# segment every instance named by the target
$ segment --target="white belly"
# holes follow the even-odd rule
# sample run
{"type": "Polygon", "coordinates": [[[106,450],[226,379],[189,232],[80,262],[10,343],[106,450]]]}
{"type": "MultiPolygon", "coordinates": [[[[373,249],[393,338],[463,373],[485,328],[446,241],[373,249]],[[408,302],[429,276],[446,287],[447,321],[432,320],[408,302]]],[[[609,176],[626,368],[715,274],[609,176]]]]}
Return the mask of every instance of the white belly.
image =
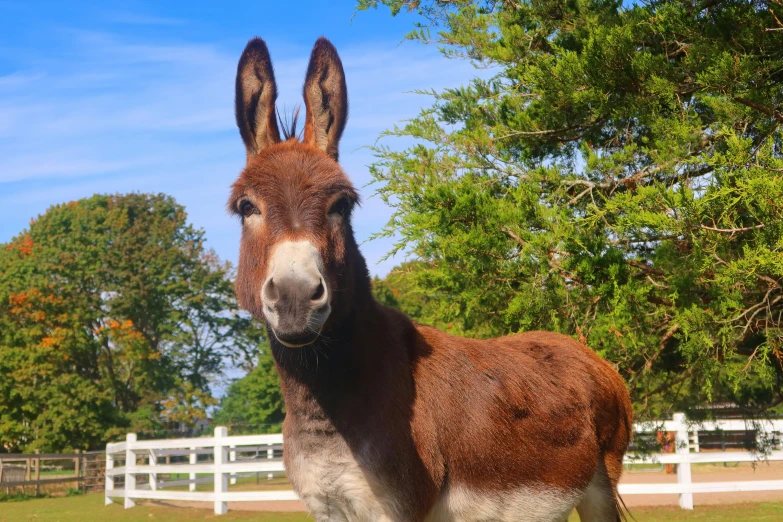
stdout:
{"type": "MultiPolygon", "coordinates": [[[[297,493],[318,522],[411,522],[400,515],[405,509],[397,509],[395,492],[386,489],[359,464],[343,441],[333,439],[321,445],[303,445],[288,453],[291,457],[287,464],[287,473],[297,493]]],[[[476,491],[452,484],[441,496],[426,518],[425,522],[559,522],[567,520],[569,514],[580,500],[585,492],[529,487],[502,492],[476,491]]]]}
{"type": "Polygon", "coordinates": [[[378,484],[362,469],[348,450],[340,444],[337,448],[330,444],[320,450],[296,453],[288,466],[287,473],[295,489],[316,520],[320,522],[396,522],[390,513],[393,503],[391,495],[385,495],[378,484]]]}
{"type": "Polygon", "coordinates": [[[522,488],[505,492],[491,493],[471,490],[456,486],[445,492],[425,521],[428,522],[564,522],[582,497],[582,492],[573,492],[533,488],[522,488]]]}

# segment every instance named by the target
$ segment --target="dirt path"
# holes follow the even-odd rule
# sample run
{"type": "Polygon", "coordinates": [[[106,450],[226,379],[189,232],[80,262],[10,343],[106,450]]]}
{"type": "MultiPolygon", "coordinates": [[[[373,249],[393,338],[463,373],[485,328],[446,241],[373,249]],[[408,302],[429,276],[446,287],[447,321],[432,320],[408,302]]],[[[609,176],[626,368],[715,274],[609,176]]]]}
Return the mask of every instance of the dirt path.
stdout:
{"type": "MultiPolygon", "coordinates": [[[[261,501],[259,502],[228,502],[228,507],[229,511],[258,511],[281,512],[303,512],[308,510],[301,501],[261,501]]],[[[153,501],[154,505],[194,508],[205,508],[212,509],[214,505],[210,502],[196,502],[174,501],[153,501]]]]}
{"type": "MultiPolygon", "coordinates": [[[[783,462],[770,462],[768,463],[758,463],[755,469],[749,463],[744,463],[734,468],[721,465],[709,466],[692,466],[692,482],[733,482],[763,480],[783,480],[783,462]]],[[[758,492],[694,494],[694,502],[695,506],[709,504],[726,504],[748,502],[783,502],[783,491],[762,491],[758,492]]],[[[679,495],[625,495],[623,498],[628,507],[639,506],[653,506],[678,505],[679,495]]],[[[677,474],[666,474],[662,472],[652,473],[626,473],[620,483],[629,484],[670,483],[677,483],[677,474]]]]}

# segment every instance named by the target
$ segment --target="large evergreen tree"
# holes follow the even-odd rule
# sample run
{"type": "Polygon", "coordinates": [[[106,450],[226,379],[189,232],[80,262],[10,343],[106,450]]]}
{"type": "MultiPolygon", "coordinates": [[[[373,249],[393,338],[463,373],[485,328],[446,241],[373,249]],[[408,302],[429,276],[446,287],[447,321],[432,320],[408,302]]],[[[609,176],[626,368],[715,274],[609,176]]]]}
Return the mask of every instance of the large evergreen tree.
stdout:
{"type": "Polygon", "coordinates": [[[195,422],[214,402],[208,385],[220,375],[227,360],[240,364],[253,363],[262,332],[237,310],[230,267],[204,248],[204,234],[187,223],[184,208],[165,195],[130,194],[113,196],[101,195],[52,207],[9,243],[0,246],[0,451],[58,450],[101,446],[109,438],[130,430],[149,435],[163,429],[166,421],[195,422]]]}
{"type": "Polygon", "coordinates": [[[394,15],[413,10],[419,22],[408,38],[437,44],[448,58],[470,60],[488,70],[467,85],[433,93],[434,105],[386,135],[414,138],[405,149],[383,140],[372,170],[380,194],[395,212],[385,231],[422,262],[405,272],[420,293],[433,297],[424,320],[456,323],[470,335],[491,336],[538,328],[564,332],[582,340],[619,367],[631,389],[638,411],[653,415],[714,402],[734,402],[751,411],[765,411],[783,402],[783,86],[783,0],[696,0],[623,3],[618,0],[434,0],[359,0],[360,10],[386,4],[394,15]]]}

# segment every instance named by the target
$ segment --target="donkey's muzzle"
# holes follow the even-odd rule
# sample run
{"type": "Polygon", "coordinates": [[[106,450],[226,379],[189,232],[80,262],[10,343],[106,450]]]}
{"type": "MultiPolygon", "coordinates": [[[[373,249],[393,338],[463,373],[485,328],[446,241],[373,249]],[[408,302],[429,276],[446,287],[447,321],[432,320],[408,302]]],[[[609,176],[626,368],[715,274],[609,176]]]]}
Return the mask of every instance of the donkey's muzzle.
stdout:
{"type": "Polygon", "coordinates": [[[278,245],[273,252],[270,265],[270,271],[261,291],[264,316],[277,339],[284,345],[290,347],[300,347],[311,343],[316,340],[330,313],[329,291],[321,272],[320,254],[310,242],[304,241],[292,242],[288,241],[278,245]]]}

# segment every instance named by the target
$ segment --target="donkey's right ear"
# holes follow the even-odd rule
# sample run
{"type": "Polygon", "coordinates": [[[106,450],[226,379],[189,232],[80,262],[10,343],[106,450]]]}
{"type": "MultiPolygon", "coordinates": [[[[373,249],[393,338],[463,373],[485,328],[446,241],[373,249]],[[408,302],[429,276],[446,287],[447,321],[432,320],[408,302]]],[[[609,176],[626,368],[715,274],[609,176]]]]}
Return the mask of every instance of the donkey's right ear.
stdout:
{"type": "Polygon", "coordinates": [[[238,127],[247,152],[248,160],[265,148],[279,142],[280,138],[276,117],[275,104],[277,91],[271,59],[265,42],[258,37],[249,41],[239,61],[236,78],[235,113],[238,127]]]}

